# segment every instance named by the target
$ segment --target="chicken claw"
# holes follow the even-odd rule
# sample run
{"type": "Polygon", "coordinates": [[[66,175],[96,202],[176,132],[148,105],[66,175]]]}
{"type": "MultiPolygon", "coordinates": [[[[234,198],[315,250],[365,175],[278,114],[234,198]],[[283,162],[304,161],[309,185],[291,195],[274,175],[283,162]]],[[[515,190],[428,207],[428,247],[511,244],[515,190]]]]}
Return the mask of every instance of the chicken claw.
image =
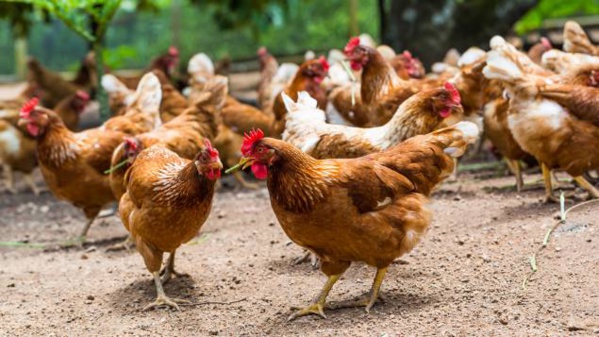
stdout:
{"type": "Polygon", "coordinates": [[[324,309],[326,301],[328,294],[334,285],[338,280],[340,278],[341,274],[337,275],[330,275],[327,280],[317,299],[308,306],[304,308],[298,310],[298,308],[291,308],[297,311],[289,316],[287,320],[288,322],[293,320],[299,317],[307,315],[312,314],[318,315],[326,319],[326,315],[324,313],[324,309]]]}
{"type": "Polygon", "coordinates": [[[177,303],[189,303],[191,302],[186,300],[175,298],[170,298],[165,295],[161,295],[163,296],[158,296],[156,300],[152,303],[149,304],[145,307],[144,307],[143,311],[147,311],[154,308],[158,308],[163,306],[167,306],[176,309],[177,311],[181,311],[177,303]]]}
{"type": "Polygon", "coordinates": [[[167,306],[175,309],[179,311],[180,309],[177,303],[190,303],[189,301],[181,299],[175,298],[170,298],[165,295],[160,276],[159,277],[159,272],[153,272],[154,279],[157,292],[157,296],[156,300],[152,303],[148,304],[143,310],[144,311],[162,306],[167,306]]]}
{"type": "Polygon", "coordinates": [[[324,312],[324,303],[317,302],[312,304],[307,307],[303,308],[299,308],[295,307],[291,309],[296,310],[298,310],[297,311],[289,316],[287,320],[288,322],[302,316],[313,314],[317,315],[325,319],[327,318],[324,312]]]}

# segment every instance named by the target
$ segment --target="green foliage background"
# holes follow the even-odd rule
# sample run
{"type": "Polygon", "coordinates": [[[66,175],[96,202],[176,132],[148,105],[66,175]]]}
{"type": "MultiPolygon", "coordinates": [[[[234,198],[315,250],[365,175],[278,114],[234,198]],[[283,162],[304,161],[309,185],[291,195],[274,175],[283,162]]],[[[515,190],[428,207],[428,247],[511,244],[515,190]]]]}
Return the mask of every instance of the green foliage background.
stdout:
{"type": "Polygon", "coordinates": [[[599,0],[541,0],[534,8],[524,15],[521,19],[515,26],[515,30],[519,35],[535,29],[542,28],[543,20],[548,19],[571,17],[587,15],[599,15],[599,0]]]}
{"type": "MultiPolygon", "coordinates": [[[[263,20],[257,30],[247,26],[232,30],[223,30],[221,21],[217,22],[222,6],[193,4],[187,0],[176,0],[181,2],[180,16],[173,23],[173,8],[168,0],[159,4],[163,10],[135,11],[133,6],[125,1],[112,22],[106,36],[107,51],[105,60],[108,66],[116,68],[144,68],[151,58],[163,52],[171,45],[174,38],[171,27],[175,24],[180,26],[179,46],[183,63],[196,52],[204,52],[216,59],[227,55],[234,59],[254,57],[257,47],[264,44],[275,54],[297,54],[309,49],[323,51],[335,46],[342,49],[349,36],[349,10],[347,0],[326,0],[290,1],[286,8],[270,5],[266,14],[269,20],[263,20]]],[[[58,20],[51,20],[48,25],[36,20],[31,28],[29,38],[29,54],[39,59],[52,70],[74,70],[87,50],[87,43],[58,20]]],[[[0,21],[0,74],[12,74],[14,70],[13,41],[10,25],[7,21],[0,21]]],[[[360,30],[377,38],[379,26],[377,2],[369,0],[359,0],[358,20],[360,30]]]]}

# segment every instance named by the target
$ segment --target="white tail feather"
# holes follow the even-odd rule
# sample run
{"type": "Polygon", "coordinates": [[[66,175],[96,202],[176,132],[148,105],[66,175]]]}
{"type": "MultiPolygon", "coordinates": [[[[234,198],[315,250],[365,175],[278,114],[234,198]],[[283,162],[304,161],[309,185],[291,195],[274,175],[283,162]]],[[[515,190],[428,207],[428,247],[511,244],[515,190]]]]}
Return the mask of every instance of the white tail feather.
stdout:
{"type": "Polygon", "coordinates": [[[193,56],[190,60],[188,64],[188,72],[190,73],[201,72],[205,72],[214,75],[214,65],[211,59],[204,53],[200,53],[193,56]]]}
{"type": "Polygon", "coordinates": [[[459,68],[460,67],[467,66],[475,63],[480,60],[483,60],[486,56],[486,52],[481,49],[477,47],[470,47],[459,59],[457,64],[459,68]]]}
{"type": "Polygon", "coordinates": [[[117,93],[123,93],[128,94],[134,92],[128,88],[113,75],[111,74],[106,74],[102,76],[101,83],[102,86],[108,94],[117,93]]]}
{"type": "Polygon", "coordinates": [[[518,64],[517,64],[505,54],[505,52],[492,50],[487,55],[487,64],[483,70],[484,76],[490,79],[496,79],[512,83],[522,79],[523,73],[518,64]]]}

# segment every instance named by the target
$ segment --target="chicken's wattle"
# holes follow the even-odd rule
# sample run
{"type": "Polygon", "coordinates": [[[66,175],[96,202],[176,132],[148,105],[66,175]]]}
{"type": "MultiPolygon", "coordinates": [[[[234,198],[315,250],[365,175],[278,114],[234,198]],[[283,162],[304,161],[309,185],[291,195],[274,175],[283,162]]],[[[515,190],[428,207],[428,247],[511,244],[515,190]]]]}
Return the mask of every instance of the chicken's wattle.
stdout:
{"type": "Polygon", "coordinates": [[[38,136],[39,132],[39,126],[33,123],[28,123],[26,127],[27,127],[28,132],[33,136],[38,136]]]}
{"type": "Polygon", "coordinates": [[[362,65],[359,62],[351,61],[350,64],[351,69],[355,71],[358,71],[362,69],[362,65]]]}
{"type": "Polygon", "coordinates": [[[442,109],[439,114],[442,118],[447,118],[451,116],[451,110],[447,108],[448,109],[442,109]]]}
{"type": "Polygon", "coordinates": [[[252,164],[251,169],[252,172],[257,179],[259,179],[263,180],[267,178],[268,174],[268,169],[266,165],[265,164],[256,162],[257,163],[252,164]]]}

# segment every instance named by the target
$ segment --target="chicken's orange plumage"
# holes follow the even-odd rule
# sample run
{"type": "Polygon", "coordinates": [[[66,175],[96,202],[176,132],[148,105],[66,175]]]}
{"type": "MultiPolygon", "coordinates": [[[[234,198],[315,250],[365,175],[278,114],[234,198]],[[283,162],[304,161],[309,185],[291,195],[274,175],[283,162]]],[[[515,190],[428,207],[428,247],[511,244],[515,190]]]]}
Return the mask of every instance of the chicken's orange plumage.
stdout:
{"type": "Polygon", "coordinates": [[[378,269],[371,296],[364,304],[368,311],[376,300],[386,269],[393,260],[410,251],[419,241],[430,223],[431,214],[426,205],[432,189],[453,171],[454,163],[452,157],[462,155],[467,145],[475,141],[478,135],[478,128],[468,121],[425,135],[414,137],[386,151],[355,159],[317,160],[286,142],[264,137],[259,130],[246,135],[243,146],[243,165],[250,166],[258,178],[266,178],[272,207],[284,231],[295,243],[314,252],[321,260],[321,270],[330,278],[319,298],[308,307],[294,314],[290,318],[312,313],[323,315],[323,309],[328,291],[353,261],[362,261],[378,269]]]}

